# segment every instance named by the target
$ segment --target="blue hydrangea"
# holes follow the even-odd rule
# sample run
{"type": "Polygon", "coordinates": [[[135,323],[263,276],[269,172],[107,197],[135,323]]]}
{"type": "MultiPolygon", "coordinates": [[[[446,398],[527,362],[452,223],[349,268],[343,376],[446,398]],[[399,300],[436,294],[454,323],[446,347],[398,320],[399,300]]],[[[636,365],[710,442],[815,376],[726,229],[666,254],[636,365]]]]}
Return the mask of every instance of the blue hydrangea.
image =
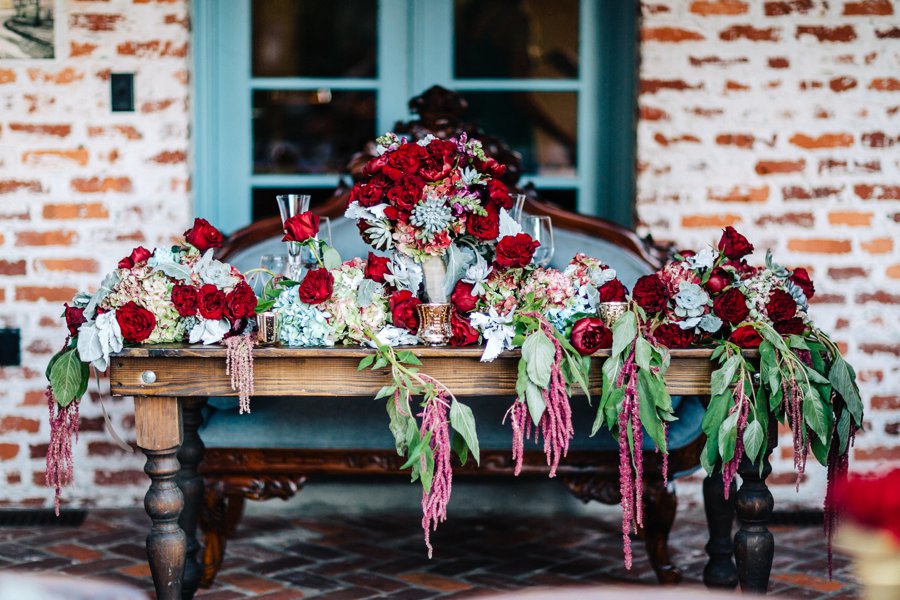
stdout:
{"type": "Polygon", "coordinates": [[[298,287],[296,286],[284,291],[276,301],[273,310],[278,313],[280,318],[279,341],[290,346],[305,347],[328,346],[333,345],[333,330],[327,321],[329,314],[320,310],[316,307],[301,301],[298,295],[298,287]]]}

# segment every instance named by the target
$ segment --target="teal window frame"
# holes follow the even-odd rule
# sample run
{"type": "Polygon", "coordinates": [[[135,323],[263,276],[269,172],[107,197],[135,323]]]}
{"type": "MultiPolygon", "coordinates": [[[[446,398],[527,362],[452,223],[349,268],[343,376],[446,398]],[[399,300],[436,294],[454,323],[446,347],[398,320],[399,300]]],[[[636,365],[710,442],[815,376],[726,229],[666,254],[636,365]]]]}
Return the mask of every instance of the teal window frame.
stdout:
{"type": "Polygon", "coordinates": [[[194,176],[195,212],[229,232],[250,224],[252,188],[336,187],[340,174],[253,174],[251,100],[254,89],[304,90],[317,88],[368,90],[376,92],[376,133],[389,131],[396,121],[410,118],[407,99],[435,84],[459,91],[561,91],[578,93],[578,158],[574,177],[524,176],[522,183],[532,183],[539,189],[577,189],[578,212],[600,216],[630,227],[633,220],[635,173],[635,139],[637,43],[637,9],[634,0],[581,0],[579,42],[580,69],[578,79],[458,79],[453,76],[453,30],[453,0],[378,0],[378,77],[368,78],[252,78],[250,49],[251,33],[250,0],[192,0],[194,36],[194,176]]]}

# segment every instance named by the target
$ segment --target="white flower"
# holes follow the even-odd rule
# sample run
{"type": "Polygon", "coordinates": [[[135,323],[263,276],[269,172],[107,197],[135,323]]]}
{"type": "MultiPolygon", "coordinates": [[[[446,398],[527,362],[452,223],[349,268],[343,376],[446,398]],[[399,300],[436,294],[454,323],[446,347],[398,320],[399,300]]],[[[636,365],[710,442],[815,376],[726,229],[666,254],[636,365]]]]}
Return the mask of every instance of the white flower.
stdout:
{"type": "Polygon", "coordinates": [[[237,283],[236,279],[232,276],[230,265],[214,259],[213,256],[213,249],[209,249],[203,256],[194,266],[194,271],[200,278],[203,283],[207,284],[211,284],[221,289],[232,287],[237,283]]]}
{"type": "MultiPolygon", "coordinates": [[[[392,325],[387,325],[376,334],[377,341],[383,345],[395,346],[414,345],[419,344],[419,339],[414,335],[405,329],[396,327],[392,325]]],[[[377,347],[370,339],[366,343],[371,347],[377,347]]]]}
{"type": "Polygon", "coordinates": [[[473,284],[472,294],[476,296],[484,295],[485,291],[484,285],[493,268],[487,262],[480,254],[476,253],[476,262],[466,270],[463,281],[473,284]]]}
{"type": "Polygon", "coordinates": [[[114,310],[100,315],[95,320],[84,323],[79,329],[77,348],[80,359],[84,362],[90,362],[99,371],[105,371],[108,366],[110,353],[122,351],[123,345],[123,337],[114,310]]]}
{"type": "Polygon", "coordinates": [[[200,319],[191,330],[189,336],[190,343],[194,344],[201,340],[203,344],[209,345],[215,344],[221,341],[231,328],[229,321],[225,319],[218,320],[200,319]]]}
{"type": "Polygon", "coordinates": [[[512,324],[514,310],[505,315],[500,316],[495,308],[491,307],[487,313],[473,313],[470,317],[470,322],[473,327],[481,332],[486,342],[485,349],[480,360],[484,362],[490,362],[497,358],[502,352],[513,348],[512,340],[515,336],[515,330],[512,324]]]}
{"type": "Polygon", "coordinates": [[[696,254],[687,258],[686,261],[689,267],[693,269],[706,270],[711,269],[718,255],[718,251],[710,246],[708,246],[696,254]]]}
{"type": "Polygon", "coordinates": [[[395,253],[390,263],[388,263],[388,269],[389,273],[385,274],[385,279],[388,284],[392,285],[398,290],[407,290],[417,294],[423,279],[423,273],[420,265],[416,264],[414,260],[402,254],[395,253]]]}

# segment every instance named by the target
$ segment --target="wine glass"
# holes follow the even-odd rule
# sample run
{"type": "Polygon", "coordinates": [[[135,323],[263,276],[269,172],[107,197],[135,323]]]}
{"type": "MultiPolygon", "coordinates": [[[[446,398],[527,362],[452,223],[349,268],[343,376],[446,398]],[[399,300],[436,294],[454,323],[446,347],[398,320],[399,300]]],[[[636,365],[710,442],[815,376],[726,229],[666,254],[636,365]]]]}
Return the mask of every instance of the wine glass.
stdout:
{"type": "Polygon", "coordinates": [[[260,257],[260,267],[274,273],[275,277],[285,276],[288,269],[288,255],[276,254],[267,254],[260,257]]]}
{"type": "Polygon", "coordinates": [[[541,244],[534,253],[534,262],[540,267],[546,267],[549,265],[554,253],[554,242],[551,218],[548,216],[525,216],[522,223],[523,231],[541,244]]]}
{"type": "MultiPolygon", "coordinates": [[[[289,218],[305,212],[309,210],[310,199],[309,195],[288,194],[284,195],[277,195],[276,198],[283,225],[289,218]]],[[[289,267],[287,275],[290,279],[299,280],[302,273],[301,244],[294,242],[287,242],[289,267]]]]}
{"type": "MultiPolygon", "coordinates": [[[[319,230],[316,236],[317,240],[322,241],[328,246],[332,245],[331,221],[329,217],[321,216],[319,224],[319,230]]],[[[312,249],[308,247],[304,247],[302,251],[302,264],[307,269],[315,269],[319,267],[318,261],[313,253],[312,249]]]]}
{"type": "Polygon", "coordinates": [[[522,221],[525,214],[523,211],[524,205],[526,198],[526,194],[517,194],[516,199],[511,216],[516,223],[522,224],[522,221]]]}

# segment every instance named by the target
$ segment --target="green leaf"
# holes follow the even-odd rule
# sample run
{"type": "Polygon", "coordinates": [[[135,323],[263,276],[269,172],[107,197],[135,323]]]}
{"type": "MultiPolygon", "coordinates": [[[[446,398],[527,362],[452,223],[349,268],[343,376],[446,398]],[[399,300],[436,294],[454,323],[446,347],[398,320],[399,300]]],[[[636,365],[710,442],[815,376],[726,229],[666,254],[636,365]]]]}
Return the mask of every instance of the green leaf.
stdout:
{"type": "Polygon", "coordinates": [[[370,354],[372,355],[365,356],[360,362],[357,368],[359,372],[360,371],[365,369],[372,365],[375,360],[376,356],[375,354],[370,354]]]}
{"type": "Polygon", "coordinates": [[[430,450],[429,442],[432,436],[432,432],[428,431],[424,437],[418,438],[415,444],[410,444],[409,448],[410,448],[406,463],[401,466],[401,470],[404,469],[409,468],[419,460],[425,451],[426,448],[430,450]]]}
{"type": "Polygon", "coordinates": [[[841,413],[837,426],[837,430],[839,445],[839,454],[843,455],[847,450],[849,440],[850,426],[850,415],[849,411],[845,409],[841,413]]]}
{"type": "Polygon", "coordinates": [[[825,439],[830,436],[832,427],[831,416],[828,412],[825,405],[814,390],[810,389],[806,389],[804,394],[802,410],[804,420],[807,424],[820,439],[825,439]]]}
{"type": "Polygon", "coordinates": [[[702,468],[710,475],[714,472],[717,456],[717,445],[712,440],[708,438],[701,453],[700,458],[702,468]]]}
{"type": "Polygon", "coordinates": [[[275,305],[275,300],[259,300],[255,309],[255,314],[260,314],[268,311],[275,305]]]}
{"type": "Polygon", "coordinates": [[[616,356],[622,353],[631,343],[637,335],[637,323],[636,318],[633,312],[629,311],[620,317],[615,323],[613,327],[613,334],[612,355],[616,356]]]}
{"type": "Polygon", "coordinates": [[[829,380],[824,377],[810,367],[805,364],[803,366],[806,373],[810,381],[811,382],[816,384],[825,385],[829,384],[829,380]]]}
{"type": "Polygon", "coordinates": [[[407,421],[411,418],[402,416],[397,409],[395,402],[393,398],[389,398],[386,404],[386,410],[389,417],[389,428],[394,438],[396,451],[401,456],[405,455],[407,449],[406,440],[407,421]]]}
{"type": "Polygon", "coordinates": [[[641,370],[648,370],[650,367],[650,363],[653,353],[653,349],[649,342],[647,342],[644,338],[639,336],[635,340],[635,361],[641,370]]]}
{"type": "Polygon", "coordinates": [[[55,354],[50,360],[45,370],[45,376],[48,381],[50,381],[50,373],[56,361],[67,351],[63,350],[55,354]]]}
{"type": "Polygon", "coordinates": [[[820,439],[817,435],[811,435],[810,440],[810,448],[816,459],[821,465],[826,466],[828,461],[828,456],[830,449],[830,445],[833,441],[830,436],[824,439],[820,439]]]}
{"type": "Polygon", "coordinates": [[[410,350],[402,350],[398,351],[396,355],[398,360],[402,363],[412,365],[422,365],[421,360],[410,350]]]}
{"type": "Polygon", "coordinates": [[[790,348],[797,350],[797,349],[806,350],[810,350],[810,349],[806,342],[802,337],[793,334],[788,337],[788,341],[790,348]]]}
{"type": "Polygon", "coordinates": [[[731,402],[731,398],[730,394],[720,394],[711,397],[710,402],[704,415],[701,423],[702,429],[708,438],[715,440],[719,429],[723,420],[724,420],[731,402]]]}
{"type": "Polygon", "coordinates": [[[543,389],[547,389],[550,383],[551,369],[555,356],[555,347],[551,340],[539,329],[528,336],[522,346],[522,356],[526,362],[527,372],[530,380],[543,389]]]}
{"type": "Polygon", "coordinates": [[[386,385],[381,388],[377,393],[374,399],[378,399],[389,396],[393,396],[396,389],[396,385],[386,385]]]}
{"type": "Polygon", "coordinates": [[[657,413],[655,396],[659,391],[658,383],[654,379],[652,373],[641,368],[638,372],[639,411],[641,423],[661,452],[666,452],[666,442],[662,423],[657,413]]]}
{"type": "Polygon", "coordinates": [[[342,260],[339,252],[332,247],[328,247],[324,252],[322,256],[322,261],[325,268],[330,270],[339,268],[342,264],[342,260]]]}
{"type": "Polygon", "coordinates": [[[451,441],[451,447],[452,449],[459,459],[461,466],[466,464],[468,457],[468,447],[465,441],[458,431],[453,430],[451,441]]]}
{"type": "Polygon", "coordinates": [[[546,404],[543,397],[542,389],[529,380],[526,390],[525,397],[530,415],[535,425],[538,425],[543,414],[546,409],[546,404]]]}
{"type": "Polygon", "coordinates": [[[712,395],[718,395],[727,391],[732,384],[736,372],[741,362],[742,358],[738,355],[733,355],[726,360],[721,368],[712,372],[710,386],[712,395]]]}
{"type": "Polygon", "coordinates": [[[379,355],[376,359],[373,367],[371,368],[374,370],[378,370],[387,366],[388,364],[388,359],[383,356],[379,355]]]}
{"type": "Polygon", "coordinates": [[[723,464],[729,461],[734,455],[737,433],[737,423],[739,412],[735,410],[723,420],[718,433],[718,448],[723,464]]]}
{"type": "Polygon", "coordinates": [[[519,399],[524,402],[525,400],[526,389],[530,382],[527,373],[526,362],[523,358],[519,358],[518,365],[516,387],[516,392],[519,399]]]}
{"type": "Polygon", "coordinates": [[[785,342],[781,335],[770,326],[764,325],[756,328],[763,338],[768,341],[777,349],[783,352],[788,352],[789,350],[788,346],[785,342]]]}
{"type": "Polygon", "coordinates": [[[863,407],[858,388],[856,384],[856,376],[854,370],[837,352],[833,358],[834,361],[830,370],[828,378],[836,392],[842,397],[856,424],[861,425],[863,416],[863,407]]]}
{"type": "Polygon", "coordinates": [[[64,353],[55,361],[50,370],[50,384],[58,405],[64,407],[79,399],[86,389],[89,372],[87,364],[81,362],[76,350],[72,349],[64,353]]]}
{"type": "Polygon", "coordinates": [[[470,407],[454,399],[451,403],[450,412],[450,422],[453,429],[461,435],[469,449],[472,453],[476,463],[480,465],[480,451],[474,415],[470,407]]]}
{"type": "Polygon", "coordinates": [[[423,489],[426,494],[430,493],[434,472],[434,455],[431,447],[427,446],[423,453],[425,460],[424,468],[421,472],[421,478],[423,489]]]}
{"type": "Polygon", "coordinates": [[[756,463],[765,440],[765,433],[760,422],[754,419],[746,428],[743,435],[744,450],[748,458],[752,464],[756,463]]]}
{"type": "Polygon", "coordinates": [[[578,385],[587,397],[589,404],[591,400],[589,388],[590,357],[581,357],[577,355],[566,352],[565,357],[568,372],[574,381],[569,384],[574,383],[578,385]]]}

